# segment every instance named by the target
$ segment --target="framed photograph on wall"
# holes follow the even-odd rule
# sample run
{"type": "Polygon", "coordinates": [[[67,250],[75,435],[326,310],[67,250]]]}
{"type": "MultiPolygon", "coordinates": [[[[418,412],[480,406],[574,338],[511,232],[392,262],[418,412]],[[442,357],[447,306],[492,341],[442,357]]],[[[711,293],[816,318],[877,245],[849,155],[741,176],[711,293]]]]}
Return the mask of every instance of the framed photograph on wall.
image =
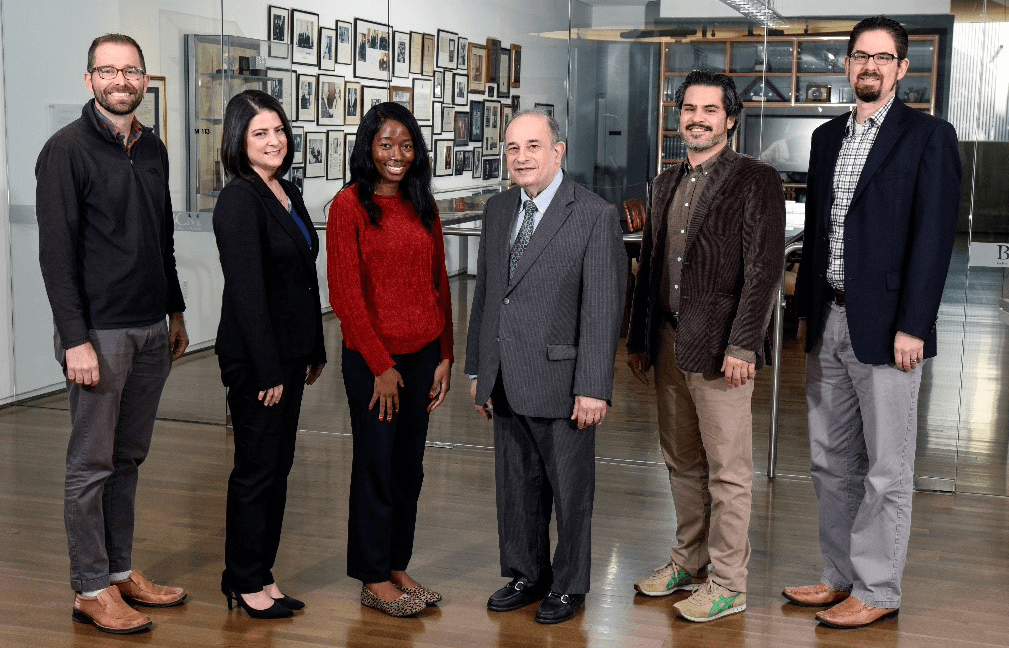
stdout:
{"type": "Polygon", "coordinates": [[[409,60],[410,66],[408,71],[412,74],[421,74],[422,70],[423,58],[424,34],[420,32],[410,32],[410,55],[409,60]]]}
{"type": "Polygon", "coordinates": [[[410,32],[404,32],[394,31],[393,46],[393,76],[399,78],[409,78],[411,61],[410,56],[410,32]]]}
{"type": "Polygon", "coordinates": [[[326,133],[322,132],[307,132],[305,136],[305,178],[324,177],[326,170],[326,133]]]}
{"type": "Polygon", "coordinates": [[[349,178],[351,171],[351,158],[356,142],[356,133],[345,133],[344,152],[345,156],[344,165],[345,176],[349,178]]]}
{"type": "Polygon", "coordinates": [[[390,86],[388,92],[388,101],[398,103],[411,112],[413,112],[413,94],[412,87],[406,86],[390,86]]]}
{"type": "Polygon", "coordinates": [[[421,135],[424,139],[425,149],[429,152],[431,151],[431,147],[433,143],[433,132],[431,126],[420,126],[421,135]]]}
{"type": "Polygon", "coordinates": [[[486,62],[484,79],[486,83],[498,83],[500,65],[501,43],[498,39],[488,38],[486,41],[486,62]]]}
{"type": "Polygon", "coordinates": [[[166,76],[150,75],[150,81],[142,102],[135,112],[135,116],[140,123],[153,129],[155,135],[167,146],[167,115],[166,76]]]}
{"type": "Polygon", "coordinates": [[[501,141],[506,141],[506,134],[507,128],[513,117],[513,110],[510,104],[502,104],[501,109],[501,113],[499,137],[501,141]]]}
{"type": "Polygon", "coordinates": [[[440,134],[444,131],[442,129],[443,119],[443,102],[439,101],[432,101],[432,128],[434,134],[440,134]]]}
{"type": "Polygon", "coordinates": [[[494,84],[486,84],[486,94],[487,98],[496,98],[497,94],[497,86],[494,84]]]}
{"type": "Polygon", "coordinates": [[[336,29],[325,27],[319,27],[319,57],[318,66],[320,70],[331,71],[335,71],[336,39],[336,29]]]}
{"type": "Polygon", "coordinates": [[[347,81],[345,84],[346,90],[345,111],[345,125],[355,125],[360,124],[361,116],[361,93],[362,87],[360,83],[347,81]]]}
{"type": "Polygon", "coordinates": [[[271,95],[280,102],[289,120],[294,118],[294,102],[293,102],[296,73],[289,70],[279,69],[267,69],[267,75],[268,85],[267,90],[271,95]]]}
{"type": "Polygon", "coordinates": [[[337,44],[336,53],[336,63],[341,64],[353,64],[352,24],[344,21],[336,21],[337,44]]]}
{"type": "Polygon", "coordinates": [[[511,100],[511,104],[514,112],[517,113],[521,111],[520,105],[521,103],[519,94],[512,94],[511,100]]]}
{"type": "Polygon", "coordinates": [[[511,58],[510,83],[511,88],[520,88],[521,63],[521,55],[522,49],[521,45],[513,44],[510,47],[511,58]]]}
{"type": "Polygon", "coordinates": [[[470,122],[470,114],[465,111],[459,111],[455,111],[453,128],[454,138],[454,142],[456,146],[466,146],[469,144],[470,122]]]}
{"type": "Polygon", "coordinates": [[[510,51],[506,49],[501,51],[499,61],[499,69],[497,86],[497,98],[507,98],[510,94],[510,51]]]}
{"type": "Polygon", "coordinates": [[[433,76],[433,90],[432,97],[435,99],[442,99],[444,96],[444,91],[445,73],[441,70],[436,70],[433,76]]]}
{"type": "Polygon", "coordinates": [[[302,126],[292,126],[292,139],[293,137],[292,148],[294,157],[293,158],[292,164],[297,165],[303,165],[305,160],[304,153],[304,144],[305,128],[302,126]]]}
{"type": "Polygon", "coordinates": [[[436,67],[446,69],[454,70],[457,66],[458,40],[458,34],[453,32],[439,29],[437,32],[437,48],[436,67]]]}
{"type": "Polygon", "coordinates": [[[390,93],[388,88],[378,87],[362,86],[362,103],[361,108],[362,116],[368,112],[373,107],[378,104],[389,100],[390,93]]]}
{"type": "Polygon", "coordinates": [[[442,132],[448,134],[453,133],[455,108],[448,105],[444,105],[442,113],[442,132]]]}
{"type": "Polygon", "coordinates": [[[434,145],[434,156],[433,175],[437,177],[452,175],[453,171],[453,156],[454,144],[452,140],[445,139],[443,140],[435,140],[434,145]]]}
{"type": "Polygon", "coordinates": [[[551,117],[554,117],[555,108],[554,104],[538,103],[534,103],[534,109],[539,110],[551,117]]]}
{"type": "Polygon", "coordinates": [[[473,165],[473,150],[466,150],[462,152],[464,157],[463,170],[465,172],[471,172],[473,165]]]}
{"type": "Polygon", "coordinates": [[[436,43],[435,36],[431,34],[423,34],[423,49],[421,74],[428,76],[432,76],[435,69],[435,59],[436,43]]]}
{"type": "Polygon", "coordinates": [[[482,148],[473,148],[473,158],[472,177],[475,179],[482,179],[482,148]]]}
{"type": "Polygon", "coordinates": [[[485,155],[499,154],[500,102],[494,101],[486,101],[484,112],[483,143],[483,150],[485,155]]]}
{"type": "Polygon", "coordinates": [[[344,132],[336,130],[327,131],[327,153],[326,180],[341,180],[344,176],[344,162],[345,158],[343,150],[344,142],[344,132]]]}
{"type": "Polygon", "coordinates": [[[268,28],[269,56],[277,58],[289,58],[290,35],[291,31],[289,25],[290,9],[270,5],[268,8],[268,28]]]}
{"type": "Polygon", "coordinates": [[[344,125],[345,108],[343,104],[345,95],[345,80],[344,76],[327,75],[319,74],[318,79],[318,113],[317,124],[322,125],[344,125]]]}
{"type": "Polygon", "coordinates": [[[500,174],[500,158],[496,155],[491,156],[489,157],[485,155],[482,161],[483,165],[483,179],[486,180],[497,179],[500,174]]]}
{"type": "MultiPolygon", "coordinates": [[[[291,13],[292,35],[293,48],[292,61],[296,63],[315,66],[318,62],[319,14],[293,9],[291,13]]],[[[307,168],[305,177],[312,177],[307,168]]]]}
{"type": "Polygon", "coordinates": [[[484,45],[470,44],[468,53],[469,59],[468,66],[469,88],[470,92],[482,94],[485,90],[486,84],[484,78],[486,67],[486,48],[484,45]]]}
{"type": "Polygon", "coordinates": [[[391,37],[389,25],[355,18],[355,36],[354,77],[384,81],[389,79],[390,74],[391,54],[391,37]]]}
{"type": "Polygon", "coordinates": [[[464,69],[468,66],[468,39],[461,37],[459,39],[457,63],[457,68],[464,69]]]}
{"type": "Polygon", "coordinates": [[[455,156],[454,175],[462,175],[464,170],[465,159],[464,152],[460,147],[456,147],[455,156]]]}
{"type": "Polygon", "coordinates": [[[484,107],[484,101],[471,100],[469,105],[471,117],[469,135],[469,141],[479,143],[483,141],[484,107]]]}
{"type": "Polygon", "coordinates": [[[304,192],[305,169],[303,165],[301,166],[292,166],[289,171],[289,180],[298,188],[299,192],[304,192]]]}
{"type": "Polygon", "coordinates": [[[316,118],[316,86],[317,80],[316,75],[308,74],[298,74],[298,86],[297,121],[310,121],[314,122],[316,118]]]}
{"type": "MultiPolygon", "coordinates": [[[[453,104],[455,105],[466,106],[468,101],[468,78],[462,74],[453,74],[453,104]]],[[[446,73],[446,83],[448,74],[446,73]]]]}
{"type": "Polygon", "coordinates": [[[412,81],[412,111],[415,117],[419,121],[430,121],[433,115],[432,108],[432,100],[433,80],[424,78],[414,78],[412,81]]]}

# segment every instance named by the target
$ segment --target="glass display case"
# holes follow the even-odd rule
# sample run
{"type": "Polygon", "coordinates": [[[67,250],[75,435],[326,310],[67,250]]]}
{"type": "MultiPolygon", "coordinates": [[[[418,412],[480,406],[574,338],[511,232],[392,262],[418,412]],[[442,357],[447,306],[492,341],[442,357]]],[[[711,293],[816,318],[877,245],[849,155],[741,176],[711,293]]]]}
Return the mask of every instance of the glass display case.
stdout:
{"type": "Polygon", "coordinates": [[[220,162],[220,147],[225,106],[233,96],[247,89],[257,89],[269,92],[278,98],[289,113],[293,88],[289,61],[281,59],[279,67],[272,67],[276,59],[268,59],[268,42],[244,37],[188,34],[186,38],[186,100],[188,177],[187,182],[187,211],[208,212],[213,210],[218,195],[227,180],[220,162]]]}

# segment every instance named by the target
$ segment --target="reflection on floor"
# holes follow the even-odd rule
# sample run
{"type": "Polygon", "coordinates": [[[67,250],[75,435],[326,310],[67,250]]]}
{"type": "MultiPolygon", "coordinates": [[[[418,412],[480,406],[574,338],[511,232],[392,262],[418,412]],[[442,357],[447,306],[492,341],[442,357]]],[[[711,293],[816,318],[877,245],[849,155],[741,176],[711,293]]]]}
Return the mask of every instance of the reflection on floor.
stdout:
{"type": "MultiPolygon", "coordinates": [[[[782,586],[814,581],[822,568],[817,542],[815,497],[807,475],[802,359],[793,341],[786,344],[783,377],[779,478],[771,482],[761,475],[755,477],[747,612],[700,626],[671,617],[672,598],[648,599],[634,595],[631,583],[665,561],[670,542],[672,507],[666,472],[656,446],[654,394],[629,376],[621,353],[617,360],[617,398],[604,426],[599,430],[592,588],[584,612],[569,623],[547,628],[533,623],[534,607],[502,615],[486,612],[485,599],[499,584],[490,427],[470,407],[461,361],[453,370],[454,388],[432,421],[413,575],[446,595],[445,602],[414,619],[392,620],[358,604],[359,585],[345,576],[345,538],[351,443],[338,359],[339,329],[332,317],[326,324],[331,364],[306,397],[277,573],[287,591],[308,601],[308,610],[291,621],[257,622],[227,609],[217,587],[222,566],[225,490],[233,445],[223,425],[223,394],[213,354],[192,355],[176,365],[164,399],[151,456],[142,469],[134,564],[156,580],[184,585],[191,593],[187,606],[151,612],[156,628],[143,636],[117,638],[71,622],[62,510],[63,464],[69,425],[62,394],[0,411],[0,525],[3,530],[0,575],[0,646],[299,646],[499,646],[761,646],[1009,646],[1009,629],[1004,622],[1005,585],[1009,580],[1009,497],[916,493],[902,614],[865,630],[846,632],[819,627],[811,611],[788,605],[780,595],[782,586]]],[[[1003,457],[1001,467],[979,462],[978,483],[993,485],[1005,474],[1005,427],[967,445],[975,458],[1003,457]]],[[[770,372],[760,373],[754,402],[756,467],[765,466],[770,372]]],[[[456,281],[457,358],[462,359],[470,281],[456,281]]],[[[999,373],[970,376],[979,406],[1005,397],[996,386],[999,373]]],[[[946,389],[932,387],[928,416],[952,416],[946,389]]],[[[989,340],[977,350],[1000,358],[1005,349],[989,340]]],[[[967,340],[980,339],[973,325],[967,340]]],[[[938,361],[929,370],[943,376],[938,361]]]]}

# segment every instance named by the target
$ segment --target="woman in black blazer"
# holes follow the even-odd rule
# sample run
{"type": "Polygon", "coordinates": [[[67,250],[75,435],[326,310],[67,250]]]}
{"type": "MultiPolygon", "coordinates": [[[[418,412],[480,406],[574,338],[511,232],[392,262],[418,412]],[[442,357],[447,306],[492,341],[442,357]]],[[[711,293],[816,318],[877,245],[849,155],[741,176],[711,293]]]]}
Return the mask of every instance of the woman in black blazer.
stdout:
{"type": "Polygon", "coordinates": [[[282,618],[305,606],[302,602],[282,594],[271,572],[277,554],[286,499],[287,479],[293,463],[297,427],[304,385],[314,383],[326,362],[315,260],[319,251],[319,241],[298,189],[281,177],[290,168],[293,154],[291,126],[280,104],[266,92],[251,89],[234,97],[226,107],[220,159],[231,180],[220,194],[214,212],[213,223],[225,281],[221,317],[215,346],[232,418],[235,442],[234,465],[228,485],[225,562],[221,585],[231,610],[233,598],[253,618],[282,618]]]}

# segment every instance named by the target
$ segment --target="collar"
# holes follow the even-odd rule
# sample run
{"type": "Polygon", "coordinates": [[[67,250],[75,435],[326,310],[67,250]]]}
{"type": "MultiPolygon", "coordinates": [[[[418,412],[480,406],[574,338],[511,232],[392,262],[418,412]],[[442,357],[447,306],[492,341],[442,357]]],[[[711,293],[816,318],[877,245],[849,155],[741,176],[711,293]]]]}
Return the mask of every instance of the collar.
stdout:
{"type": "Polygon", "coordinates": [[[855,132],[856,126],[861,129],[877,127],[882,123],[894,102],[895,94],[882,106],[865,120],[861,125],[857,125],[855,119],[856,110],[851,111],[845,130],[845,137],[851,136],[855,132]]]}
{"type": "Polygon", "coordinates": [[[143,131],[143,127],[134,115],[132,120],[129,136],[126,138],[118,131],[112,121],[98,110],[96,102],[93,101],[91,105],[94,114],[98,122],[114,140],[125,147],[128,152],[140,137],[143,131]]]}
{"type": "MultiPolygon", "coordinates": [[[[554,178],[547,187],[534,198],[532,200],[540,213],[544,213],[551,203],[563,179],[564,171],[559,169],[554,178]]],[[[524,188],[520,188],[520,209],[526,200],[531,200],[526,193],[524,188]]]]}
{"type": "Polygon", "coordinates": [[[729,149],[729,145],[726,145],[714,156],[710,158],[696,167],[692,167],[686,159],[684,162],[684,175],[688,175],[697,169],[705,175],[708,175],[725,156],[725,151],[729,149]]]}

